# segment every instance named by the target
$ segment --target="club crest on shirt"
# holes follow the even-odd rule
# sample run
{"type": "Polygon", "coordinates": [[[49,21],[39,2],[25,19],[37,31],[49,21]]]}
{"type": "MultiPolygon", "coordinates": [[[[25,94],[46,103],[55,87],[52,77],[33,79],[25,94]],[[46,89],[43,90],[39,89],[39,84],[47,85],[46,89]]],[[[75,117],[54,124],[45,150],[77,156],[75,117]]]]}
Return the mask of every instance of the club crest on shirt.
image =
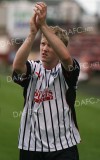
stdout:
{"type": "Polygon", "coordinates": [[[56,72],[52,72],[51,74],[55,79],[58,75],[58,71],[54,71],[56,72]]]}

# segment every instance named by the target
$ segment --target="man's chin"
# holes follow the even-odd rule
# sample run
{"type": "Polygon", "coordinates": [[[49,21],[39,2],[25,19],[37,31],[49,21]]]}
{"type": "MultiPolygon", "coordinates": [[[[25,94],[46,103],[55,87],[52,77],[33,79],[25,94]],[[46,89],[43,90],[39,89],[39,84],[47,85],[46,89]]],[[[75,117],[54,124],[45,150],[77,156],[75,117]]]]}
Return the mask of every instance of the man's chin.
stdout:
{"type": "Polygon", "coordinates": [[[48,63],[47,59],[43,58],[41,58],[41,61],[44,62],[48,63]]]}

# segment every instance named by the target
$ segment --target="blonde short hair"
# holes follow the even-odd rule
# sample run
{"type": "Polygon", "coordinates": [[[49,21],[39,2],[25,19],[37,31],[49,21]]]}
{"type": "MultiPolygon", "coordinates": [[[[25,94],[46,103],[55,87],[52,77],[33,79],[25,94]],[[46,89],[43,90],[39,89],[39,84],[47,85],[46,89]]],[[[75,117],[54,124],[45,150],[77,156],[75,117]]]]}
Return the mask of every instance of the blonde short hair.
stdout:
{"type": "Polygon", "coordinates": [[[53,26],[55,27],[51,26],[50,27],[54,32],[62,41],[65,45],[66,46],[68,46],[69,38],[66,30],[63,29],[58,26],[53,26]]]}
{"type": "MultiPolygon", "coordinates": [[[[58,26],[49,26],[49,27],[54,33],[56,35],[60,38],[67,48],[68,45],[69,39],[69,38],[66,30],[63,29],[58,26]]],[[[43,37],[43,34],[42,35],[43,37]]]]}

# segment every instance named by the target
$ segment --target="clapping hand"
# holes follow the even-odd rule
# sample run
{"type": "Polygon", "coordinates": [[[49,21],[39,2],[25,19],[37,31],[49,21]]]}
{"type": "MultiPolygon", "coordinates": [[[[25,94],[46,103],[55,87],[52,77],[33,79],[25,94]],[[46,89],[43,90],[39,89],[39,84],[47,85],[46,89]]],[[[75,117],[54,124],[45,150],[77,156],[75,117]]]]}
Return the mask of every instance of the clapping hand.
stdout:
{"type": "Polygon", "coordinates": [[[39,27],[39,29],[42,25],[46,24],[46,20],[47,10],[47,5],[46,4],[42,2],[38,2],[38,4],[37,2],[34,8],[34,10],[36,17],[35,22],[37,27],[39,27]]]}

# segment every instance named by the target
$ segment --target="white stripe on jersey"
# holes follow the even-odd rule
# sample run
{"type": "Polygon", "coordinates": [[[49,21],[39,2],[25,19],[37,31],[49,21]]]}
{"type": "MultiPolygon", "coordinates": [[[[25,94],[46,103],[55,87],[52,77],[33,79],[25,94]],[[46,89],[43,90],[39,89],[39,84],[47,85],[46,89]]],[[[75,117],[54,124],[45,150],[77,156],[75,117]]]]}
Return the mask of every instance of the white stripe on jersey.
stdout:
{"type": "Polygon", "coordinates": [[[54,68],[52,70],[48,70],[44,69],[41,62],[38,63],[33,61],[29,61],[31,68],[31,79],[28,86],[27,91],[25,104],[21,120],[21,123],[19,137],[19,146],[17,146],[21,149],[35,151],[44,151],[44,152],[60,150],[66,148],[73,146],[80,142],[80,136],[78,130],[75,125],[71,115],[71,110],[66,101],[66,99],[65,95],[67,90],[68,90],[68,86],[63,75],[62,70],[61,64],[59,64],[54,68]]]}

